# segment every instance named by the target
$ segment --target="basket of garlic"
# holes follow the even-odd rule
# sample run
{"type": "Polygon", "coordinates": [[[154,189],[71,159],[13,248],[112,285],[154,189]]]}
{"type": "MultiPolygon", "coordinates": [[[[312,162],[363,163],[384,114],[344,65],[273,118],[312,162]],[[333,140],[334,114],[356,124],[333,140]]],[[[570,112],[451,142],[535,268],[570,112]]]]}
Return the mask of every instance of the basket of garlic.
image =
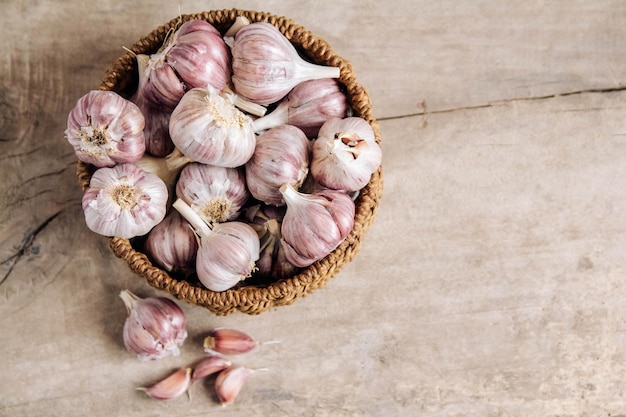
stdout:
{"type": "Polygon", "coordinates": [[[69,115],[65,136],[78,156],[77,175],[84,192],[82,202],[87,227],[109,238],[110,249],[149,284],[187,302],[207,308],[220,316],[238,311],[256,315],[275,306],[287,305],[323,286],[358,254],[363,236],[374,220],[382,190],[380,133],[366,89],[357,82],[352,66],[324,41],[287,18],[263,12],[230,9],[178,16],[138,41],[108,68],[99,88],[83,95],[69,115]]]}

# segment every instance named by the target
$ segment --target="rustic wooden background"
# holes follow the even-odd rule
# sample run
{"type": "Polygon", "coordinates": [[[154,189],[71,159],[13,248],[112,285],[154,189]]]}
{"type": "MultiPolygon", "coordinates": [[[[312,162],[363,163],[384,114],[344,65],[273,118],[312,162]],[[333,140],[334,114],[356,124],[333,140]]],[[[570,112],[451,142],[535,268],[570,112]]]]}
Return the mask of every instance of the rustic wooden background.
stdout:
{"type": "Polygon", "coordinates": [[[626,90],[626,2],[620,1],[355,1],[157,1],[3,0],[0,4],[0,293],[0,415],[7,416],[296,416],[615,416],[626,414],[626,90]],[[123,350],[120,334],[126,312],[117,294],[126,287],[143,296],[158,294],[109,251],[106,239],[89,232],[83,221],[73,152],[63,137],[67,114],[80,96],[97,87],[106,67],[132,42],[179,14],[234,7],[266,11],[290,17],[330,43],[339,54],[350,60],[372,97],[383,135],[385,189],[377,220],[366,236],[360,254],[328,286],[291,305],[252,317],[239,313],[222,318],[185,303],[190,335],[180,357],[142,364],[123,350]],[[270,369],[252,376],[235,405],[221,410],[207,386],[193,386],[191,398],[159,403],[134,390],[202,357],[200,343],[205,332],[219,325],[248,331],[260,340],[282,340],[240,360],[250,366],[270,369]]]}

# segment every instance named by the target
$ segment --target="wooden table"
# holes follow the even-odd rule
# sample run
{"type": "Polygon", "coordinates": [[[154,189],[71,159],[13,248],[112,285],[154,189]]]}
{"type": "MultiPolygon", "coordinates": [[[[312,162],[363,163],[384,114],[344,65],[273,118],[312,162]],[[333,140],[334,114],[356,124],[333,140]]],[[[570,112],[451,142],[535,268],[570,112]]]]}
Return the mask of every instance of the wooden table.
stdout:
{"type": "Polygon", "coordinates": [[[0,416],[296,416],[614,416],[626,413],[626,197],[626,3],[619,1],[365,1],[183,1],[65,1],[6,0],[2,3],[0,57],[0,234],[0,416]],[[288,16],[327,41],[353,65],[372,98],[383,135],[385,189],[376,221],[365,237],[360,255],[326,286],[294,304],[254,316],[237,313],[222,318],[183,302],[190,335],[179,356],[148,363],[139,362],[123,349],[121,331],[126,312],[118,294],[125,287],[143,296],[158,294],[109,251],[106,239],[89,231],[84,223],[75,171],[75,156],[63,136],[67,114],[80,96],[97,87],[106,67],[139,37],[179,14],[234,7],[288,16]],[[215,326],[229,326],[250,332],[259,340],[282,340],[238,361],[269,370],[252,376],[235,404],[221,410],[209,385],[193,385],[190,398],[158,403],[136,389],[202,357],[201,338],[215,326]]]}

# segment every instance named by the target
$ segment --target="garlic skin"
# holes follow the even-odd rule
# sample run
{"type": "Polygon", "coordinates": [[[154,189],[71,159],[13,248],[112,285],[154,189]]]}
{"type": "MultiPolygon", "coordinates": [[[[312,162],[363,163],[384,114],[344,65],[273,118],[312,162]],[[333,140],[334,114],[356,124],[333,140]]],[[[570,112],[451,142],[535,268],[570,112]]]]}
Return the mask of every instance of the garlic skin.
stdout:
{"type": "Polygon", "coordinates": [[[237,31],[232,49],[232,80],[236,93],[246,99],[258,104],[265,105],[277,102],[287,95],[291,89],[300,83],[307,80],[325,78],[338,78],[340,74],[340,68],[318,65],[305,61],[286,37],[272,24],[264,22],[255,22],[244,26],[237,31]]]}
{"type": "Polygon", "coordinates": [[[285,124],[293,125],[301,129],[308,138],[316,138],[323,123],[332,118],[345,118],[349,109],[346,96],[335,79],[326,78],[322,79],[304,81],[296,86],[291,91],[278,105],[271,113],[254,121],[254,127],[257,132],[285,124]]]}
{"type": "Polygon", "coordinates": [[[188,367],[184,368],[181,368],[155,384],[149,387],[140,387],[136,389],[144,392],[153,399],[162,400],[171,400],[181,396],[187,391],[192,381],[191,382],[192,369],[188,367]]]}
{"type": "Polygon", "coordinates": [[[238,283],[251,275],[255,267],[255,263],[259,257],[260,246],[258,236],[252,227],[242,222],[233,221],[215,224],[211,228],[198,216],[192,208],[181,199],[177,199],[172,206],[193,226],[200,240],[196,261],[196,272],[201,283],[211,291],[224,291],[233,287],[238,283]]]}
{"type": "Polygon", "coordinates": [[[288,207],[281,226],[282,242],[286,257],[294,266],[305,267],[323,258],[335,249],[344,240],[354,227],[355,205],[352,199],[345,192],[334,190],[323,190],[310,194],[299,193],[290,184],[286,184],[280,188],[288,207]]]}
{"type": "Polygon", "coordinates": [[[115,236],[123,238],[130,238],[144,235],[165,218],[168,193],[166,185],[157,175],[147,172],[133,164],[122,164],[109,168],[99,168],[92,176],[89,186],[85,191],[82,198],[82,206],[87,226],[94,232],[106,236],[115,236]]]}
{"type": "Polygon", "coordinates": [[[148,255],[156,261],[156,263],[169,272],[180,272],[187,273],[193,270],[195,263],[198,246],[195,234],[189,223],[175,210],[167,214],[164,220],[154,227],[149,233],[145,243],[145,249],[148,255]]]}
{"type": "Polygon", "coordinates": [[[283,197],[279,190],[280,186],[286,183],[293,184],[297,189],[303,183],[309,171],[309,141],[302,131],[295,126],[287,125],[282,125],[266,131],[257,137],[255,150],[251,158],[245,165],[247,186],[253,197],[269,205],[285,205],[283,197]]]}
{"type": "Polygon", "coordinates": [[[245,164],[253,154],[256,142],[251,118],[236,108],[229,99],[223,97],[214,89],[193,88],[186,93],[174,110],[170,119],[169,128],[171,138],[177,149],[193,161],[217,166],[234,168],[245,164]]]}
{"type": "Polygon", "coordinates": [[[373,130],[367,121],[358,117],[349,117],[344,119],[332,119],[324,123],[319,132],[318,138],[313,143],[311,166],[311,174],[318,183],[325,187],[338,190],[357,191],[366,186],[372,175],[380,166],[382,159],[382,150],[376,141],[373,130]]]}
{"type": "Polygon", "coordinates": [[[241,365],[231,365],[231,366],[220,372],[217,377],[215,383],[215,387],[218,398],[222,406],[225,406],[233,403],[241,391],[244,385],[254,371],[251,369],[241,365]]]}
{"type": "Polygon", "coordinates": [[[229,48],[223,40],[219,32],[208,22],[199,19],[184,22],[176,32],[167,40],[159,51],[151,56],[148,65],[145,70],[146,81],[143,88],[143,95],[154,105],[166,111],[174,108],[186,92],[193,88],[210,86],[220,91],[229,83],[231,61],[229,48]]]}
{"type": "Polygon", "coordinates": [[[241,208],[246,202],[250,196],[246,186],[246,182],[243,172],[238,168],[228,168],[198,163],[190,163],[182,169],[176,187],[177,197],[183,200],[207,223],[220,223],[235,219],[239,216],[241,208]]]}
{"type": "Polygon", "coordinates": [[[180,307],[173,301],[164,297],[154,297],[140,298],[128,290],[123,290],[120,295],[126,307],[128,315],[124,323],[123,334],[124,345],[129,352],[137,355],[138,359],[145,361],[159,359],[170,355],[175,356],[180,355],[179,346],[183,343],[187,336],[185,315],[180,307]]]}
{"type": "Polygon", "coordinates": [[[67,140],[74,149],[76,156],[83,162],[91,164],[97,167],[109,167],[121,163],[127,163],[135,161],[142,157],[145,151],[145,142],[144,133],[145,119],[140,109],[132,102],[111,91],[92,90],[80,98],[69,114],[65,134],[67,140]]]}

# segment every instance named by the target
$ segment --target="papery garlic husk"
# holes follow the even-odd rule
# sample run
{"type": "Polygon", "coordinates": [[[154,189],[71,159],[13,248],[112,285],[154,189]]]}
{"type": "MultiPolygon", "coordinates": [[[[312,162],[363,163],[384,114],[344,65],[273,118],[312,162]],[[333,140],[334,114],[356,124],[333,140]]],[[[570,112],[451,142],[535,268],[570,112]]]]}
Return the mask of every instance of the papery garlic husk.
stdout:
{"type": "Polygon", "coordinates": [[[323,258],[341,244],[354,227],[355,205],[349,195],[344,192],[335,190],[323,190],[310,194],[299,193],[290,184],[286,184],[280,188],[287,205],[287,209],[281,227],[282,242],[286,257],[294,266],[305,267],[323,258]]]}
{"type": "Polygon", "coordinates": [[[206,336],[203,342],[203,345],[205,352],[216,352],[227,355],[232,355],[248,353],[256,349],[260,344],[248,334],[239,330],[228,328],[216,328],[210,332],[208,336],[206,336]]]}
{"type": "Polygon", "coordinates": [[[260,244],[258,236],[254,229],[245,223],[236,221],[214,224],[211,228],[198,216],[192,208],[181,199],[177,199],[173,205],[192,225],[200,241],[196,261],[196,272],[201,283],[211,291],[226,291],[251,275],[255,267],[255,263],[259,257],[260,244]]]}
{"type": "Polygon", "coordinates": [[[285,256],[285,252],[282,246],[280,229],[286,206],[279,207],[258,204],[245,209],[245,220],[256,230],[260,240],[260,257],[256,263],[257,269],[253,275],[267,278],[272,277],[279,279],[290,277],[294,275],[298,269],[287,260],[285,256]]]}
{"type": "Polygon", "coordinates": [[[87,226],[93,231],[101,235],[128,238],[145,235],[165,217],[167,207],[168,193],[166,185],[157,175],[147,172],[133,164],[121,164],[110,168],[100,168],[95,171],[82,198],[82,206],[87,226]]]}
{"type": "Polygon", "coordinates": [[[173,112],[169,123],[170,135],[178,150],[187,157],[194,161],[218,166],[234,168],[245,164],[253,154],[256,143],[256,139],[252,124],[252,119],[236,108],[230,100],[221,96],[218,91],[211,89],[194,88],[185,94],[173,112]]]}
{"type": "Polygon", "coordinates": [[[221,371],[227,368],[232,365],[231,361],[219,355],[213,354],[202,359],[199,363],[194,366],[191,381],[193,383],[203,378],[221,371]]]}
{"type": "Polygon", "coordinates": [[[266,131],[257,137],[255,150],[253,156],[245,165],[247,186],[253,197],[269,205],[285,205],[283,197],[279,190],[280,186],[286,183],[292,184],[297,189],[308,175],[310,142],[301,130],[292,125],[282,125],[266,131]]]}
{"type": "Polygon", "coordinates": [[[232,49],[232,80],[236,93],[246,99],[258,104],[265,105],[277,102],[287,95],[292,88],[304,81],[323,78],[338,78],[340,74],[340,69],[336,67],[330,67],[314,64],[304,60],[286,37],[272,24],[264,22],[255,22],[241,28],[237,31],[232,49]]]}
{"type": "Polygon", "coordinates": [[[188,275],[194,268],[198,246],[196,237],[190,225],[177,211],[173,210],[166,215],[165,219],[153,228],[148,235],[145,244],[146,253],[159,265],[168,272],[181,272],[188,275]]]}
{"type": "Polygon", "coordinates": [[[181,368],[174,372],[164,379],[149,387],[140,387],[136,389],[142,391],[152,398],[159,400],[171,400],[179,397],[187,391],[191,383],[192,368],[187,367],[185,368],[181,368]]]}
{"type": "Polygon", "coordinates": [[[301,129],[308,138],[315,138],[324,122],[333,118],[345,118],[348,111],[347,97],[341,88],[337,80],[329,78],[305,81],[295,86],[291,91],[278,105],[271,113],[254,121],[254,127],[257,132],[263,130],[285,124],[293,125],[301,129]]]}
{"type": "Polygon", "coordinates": [[[145,97],[153,104],[165,111],[173,109],[183,96],[185,92],[193,88],[210,86],[218,90],[223,88],[230,82],[230,71],[231,61],[229,48],[224,42],[219,31],[207,22],[199,19],[185,22],[165,42],[161,49],[155,54],[151,55],[148,66],[145,71],[146,81],[143,89],[145,97]]]}
{"type": "Polygon", "coordinates": [[[380,166],[382,159],[382,150],[376,141],[373,130],[369,123],[360,117],[349,117],[344,119],[332,119],[324,123],[319,132],[318,138],[313,143],[311,166],[311,173],[316,181],[327,188],[350,191],[357,191],[366,186],[372,175],[380,166]]]}
{"type": "Polygon", "coordinates": [[[69,114],[65,134],[67,141],[73,146],[75,153],[79,160],[97,167],[109,167],[121,163],[133,162],[141,158],[145,151],[145,142],[144,133],[145,119],[140,109],[132,102],[111,91],[93,90],[81,97],[69,114]]]}
{"type": "Polygon", "coordinates": [[[179,347],[185,340],[187,336],[185,315],[181,308],[173,301],[164,297],[154,297],[140,298],[128,290],[123,290],[120,295],[126,307],[128,315],[125,321],[123,331],[123,339],[126,349],[131,353],[136,354],[139,359],[145,361],[159,359],[170,355],[177,356],[180,352],[179,347]]]}
{"type": "Polygon", "coordinates": [[[217,377],[215,383],[215,387],[218,398],[222,406],[228,405],[233,403],[241,391],[244,385],[254,371],[253,369],[240,365],[231,365],[231,366],[220,372],[217,377]]]}
{"type": "Polygon", "coordinates": [[[143,92],[146,81],[146,70],[149,60],[149,56],[144,54],[138,54],[136,58],[138,66],[139,80],[139,84],[135,94],[131,97],[131,101],[135,103],[140,109],[145,119],[145,123],[144,132],[146,153],[156,157],[164,157],[173,151],[174,146],[169,134],[169,119],[171,115],[171,111],[164,111],[151,103],[145,97],[143,92]]]}
{"type": "Polygon", "coordinates": [[[246,181],[243,171],[239,168],[228,168],[198,163],[190,163],[182,169],[176,187],[177,197],[183,199],[206,223],[220,223],[230,220],[234,220],[239,216],[241,208],[246,202],[250,195],[246,187],[246,181]]]}

